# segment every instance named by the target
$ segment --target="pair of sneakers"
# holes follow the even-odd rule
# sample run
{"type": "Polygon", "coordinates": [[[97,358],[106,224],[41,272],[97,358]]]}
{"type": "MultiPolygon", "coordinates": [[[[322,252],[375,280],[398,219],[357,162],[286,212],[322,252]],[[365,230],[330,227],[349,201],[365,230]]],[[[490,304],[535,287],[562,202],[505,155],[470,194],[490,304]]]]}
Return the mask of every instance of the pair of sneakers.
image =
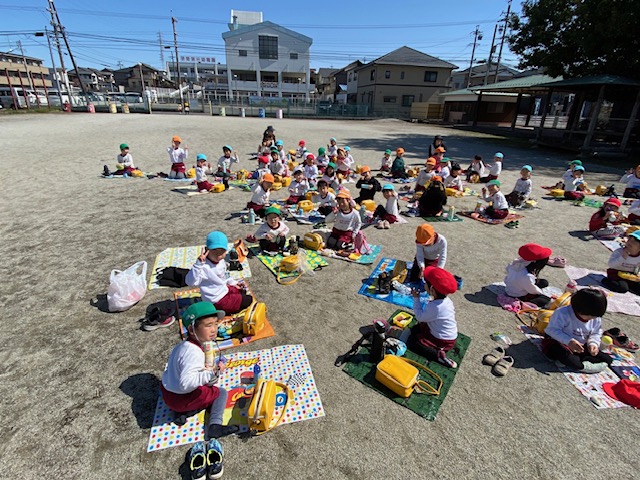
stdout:
{"type": "Polygon", "coordinates": [[[211,439],[206,442],[198,442],[190,449],[188,463],[192,480],[211,480],[221,478],[223,474],[224,451],[222,445],[215,439],[211,439]]]}
{"type": "Polygon", "coordinates": [[[175,308],[172,306],[162,309],[156,306],[150,309],[142,323],[140,328],[144,331],[150,331],[171,326],[175,321],[175,308]]]}

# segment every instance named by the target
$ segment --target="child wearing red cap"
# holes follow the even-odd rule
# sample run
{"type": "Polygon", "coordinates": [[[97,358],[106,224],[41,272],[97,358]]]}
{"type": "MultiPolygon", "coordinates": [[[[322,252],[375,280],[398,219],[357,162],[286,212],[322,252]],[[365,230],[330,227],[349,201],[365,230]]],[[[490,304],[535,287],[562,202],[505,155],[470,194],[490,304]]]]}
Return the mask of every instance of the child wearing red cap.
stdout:
{"type": "Polygon", "coordinates": [[[552,253],[552,249],[531,243],[521,246],[518,252],[519,257],[506,267],[507,275],[504,280],[506,293],[509,296],[532,303],[540,307],[544,307],[550,300],[550,297],[544,295],[542,289],[548,286],[549,282],[546,280],[538,278],[541,271],[547,263],[552,253]]]}
{"type": "Polygon", "coordinates": [[[167,151],[171,162],[171,170],[169,176],[172,179],[181,179],[185,178],[186,167],[184,162],[188,159],[188,147],[181,148],[182,139],[177,135],[172,137],[172,143],[171,147],[167,147],[167,151]]]}
{"type": "Polygon", "coordinates": [[[627,241],[623,247],[616,250],[612,253],[608,263],[607,276],[602,282],[603,286],[612,291],[620,293],[625,293],[629,291],[640,296],[640,282],[628,281],[621,277],[619,273],[626,273],[635,274],[640,268],[640,231],[635,231],[629,235],[627,241]]]}
{"type": "Polygon", "coordinates": [[[298,146],[296,150],[296,157],[298,158],[302,158],[306,152],[307,151],[306,147],[306,143],[305,140],[300,140],[298,146]]]}
{"type": "Polygon", "coordinates": [[[307,180],[310,187],[316,187],[317,179],[319,175],[319,170],[315,163],[315,156],[311,153],[306,153],[304,161],[304,175],[307,180]]]}
{"type": "Polygon", "coordinates": [[[606,294],[602,290],[591,288],[586,288],[580,290],[573,295],[569,306],[558,308],[553,314],[545,330],[545,338],[542,343],[542,350],[549,358],[583,373],[599,373],[614,361],[610,355],[599,351],[602,334],[602,321],[601,316],[606,312],[607,306],[606,294]]]}
{"type": "Polygon", "coordinates": [[[255,173],[253,177],[257,179],[260,182],[265,174],[270,173],[269,163],[270,161],[269,157],[265,156],[260,156],[258,159],[258,168],[255,173]]]}
{"type": "Polygon", "coordinates": [[[617,227],[625,218],[618,212],[622,202],[617,198],[609,198],[604,203],[602,207],[596,212],[592,216],[589,223],[589,230],[596,238],[605,239],[612,239],[624,234],[625,230],[623,227],[617,227]]]}
{"type": "Polygon", "coordinates": [[[360,171],[361,177],[356,184],[356,188],[360,189],[360,195],[355,199],[356,203],[361,204],[365,200],[373,200],[376,192],[381,191],[381,186],[377,179],[371,175],[371,168],[368,166],[363,166],[360,171]]]}
{"type": "Polygon", "coordinates": [[[419,281],[422,273],[427,266],[436,266],[440,268],[444,268],[446,263],[447,255],[447,240],[443,235],[436,233],[432,225],[425,223],[417,227],[415,244],[416,246],[416,253],[410,273],[410,281],[415,282],[419,281]]]}
{"type": "Polygon", "coordinates": [[[425,305],[420,300],[420,290],[412,289],[413,301],[413,308],[418,324],[412,327],[408,345],[411,350],[427,359],[436,361],[450,368],[457,368],[457,363],[447,357],[446,353],[454,347],[458,334],[457,324],[455,318],[455,310],[452,300],[447,296],[457,291],[457,282],[451,273],[441,268],[429,266],[424,269],[423,276],[426,283],[425,289],[434,299],[425,305]]]}

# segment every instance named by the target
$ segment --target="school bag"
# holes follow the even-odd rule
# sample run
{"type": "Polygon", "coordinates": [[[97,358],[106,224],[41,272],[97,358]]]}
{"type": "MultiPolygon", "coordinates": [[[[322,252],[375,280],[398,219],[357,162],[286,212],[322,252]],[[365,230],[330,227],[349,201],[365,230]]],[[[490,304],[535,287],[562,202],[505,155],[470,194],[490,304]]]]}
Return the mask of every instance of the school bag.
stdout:
{"type": "Polygon", "coordinates": [[[556,309],[566,306],[570,304],[572,294],[569,292],[565,292],[552,302],[551,302],[546,309],[523,309],[516,313],[517,318],[525,325],[535,329],[539,334],[543,335],[552,315],[556,309]],[[528,321],[524,318],[528,316],[528,321]]]}
{"type": "Polygon", "coordinates": [[[250,403],[248,411],[249,431],[255,435],[261,435],[271,430],[280,424],[284,418],[290,399],[289,389],[286,384],[270,379],[265,380],[259,379],[255,387],[253,396],[250,403]],[[272,425],[274,419],[277,391],[278,387],[281,388],[286,397],[284,406],[274,425],[272,425]]]}
{"type": "Polygon", "coordinates": [[[368,243],[364,234],[362,231],[358,231],[354,238],[354,248],[355,252],[362,255],[366,255],[372,253],[372,250],[368,243]]]}
{"type": "Polygon", "coordinates": [[[254,302],[244,313],[242,324],[242,328],[244,335],[253,336],[260,332],[264,327],[266,319],[266,304],[262,302],[254,302]]]}

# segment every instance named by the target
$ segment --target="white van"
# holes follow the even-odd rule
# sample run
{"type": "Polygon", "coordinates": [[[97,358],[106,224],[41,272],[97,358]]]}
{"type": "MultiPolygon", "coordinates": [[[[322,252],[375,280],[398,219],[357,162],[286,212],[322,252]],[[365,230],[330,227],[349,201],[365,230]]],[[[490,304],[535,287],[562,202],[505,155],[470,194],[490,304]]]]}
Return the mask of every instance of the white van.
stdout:
{"type": "Polygon", "coordinates": [[[17,102],[17,108],[22,109],[27,108],[27,100],[30,107],[38,107],[38,101],[41,106],[48,106],[47,97],[43,90],[36,93],[31,90],[24,89],[21,87],[16,87],[0,86],[0,102],[4,108],[15,108],[17,102]]]}

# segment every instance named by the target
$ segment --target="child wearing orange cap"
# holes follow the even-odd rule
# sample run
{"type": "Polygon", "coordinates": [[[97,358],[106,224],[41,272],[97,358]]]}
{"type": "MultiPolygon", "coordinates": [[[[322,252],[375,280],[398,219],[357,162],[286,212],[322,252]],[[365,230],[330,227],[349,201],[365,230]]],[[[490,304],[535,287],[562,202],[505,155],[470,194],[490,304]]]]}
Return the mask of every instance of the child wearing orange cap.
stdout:
{"type": "Polygon", "coordinates": [[[425,167],[418,175],[416,182],[415,191],[417,192],[426,190],[426,186],[436,174],[434,170],[437,162],[434,157],[430,157],[426,162],[425,167]]]}
{"type": "Polygon", "coordinates": [[[327,241],[327,248],[338,250],[345,250],[349,251],[353,250],[353,244],[355,236],[361,228],[362,224],[361,218],[359,212],[355,210],[353,200],[348,190],[342,188],[336,196],[338,210],[335,215],[334,227],[327,241]]]}
{"type": "Polygon", "coordinates": [[[543,293],[542,289],[549,286],[549,281],[539,278],[539,274],[547,264],[552,253],[552,249],[532,243],[528,243],[520,247],[518,251],[519,258],[515,260],[506,267],[507,274],[504,280],[506,294],[511,297],[517,298],[524,301],[532,303],[540,307],[544,307],[551,299],[543,293]]]}
{"type": "Polygon", "coordinates": [[[618,212],[621,205],[620,199],[611,197],[607,199],[599,210],[592,215],[589,224],[589,230],[596,238],[603,239],[611,239],[624,234],[626,229],[618,226],[625,218],[618,212]]]}
{"type": "Polygon", "coordinates": [[[440,268],[444,268],[446,263],[447,255],[447,240],[443,235],[436,233],[432,225],[425,223],[416,228],[416,253],[410,273],[410,281],[415,282],[419,281],[423,270],[428,266],[436,266],[440,268]]]}
{"type": "Polygon", "coordinates": [[[432,178],[431,182],[426,190],[422,195],[418,201],[419,214],[423,217],[436,217],[442,215],[444,205],[447,203],[447,195],[441,177],[436,175],[432,178]]]}
{"type": "Polygon", "coordinates": [[[365,200],[373,200],[376,192],[381,191],[381,186],[377,179],[372,176],[370,166],[363,166],[360,171],[361,177],[356,184],[356,188],[360,189],[360,195],[355,199],[356,203],[361,204],[365,200]]]}
{"type": "Polygon", "coordinates": [[[429,266],[423,270],[423,277],[425,281],[425,289],[433,299],[425,305],[420,301],[420,291],[416,289],[412,290],[414,314],[418,323],[412,328],[408,343],[408,347],[417,354],[451,368],[457,368],[457,363],[447,357],[446,353],[454,347],[458,336],[458,331],[455,316],[455,308],[449,296],[457,291],[457,281],[451,273],[439,267],[429,266]]]}
{"type": "Polygon", "coordinates": [[[396,157],[393,162],[391,168],[391,173],[393,178],[398,178],[405,179],[409,177],[406,172],[405,167],[404,159],[402,158],[405,152],[404,148],[398,148],[396,151],[396,157]]]}
{"type": "Polygon", "coordinates": [[[265,217],[265,209],[269,202],[270,189],[274,182],[274,178],[272,174],[268,173],[263,175],[262,180],[257,183],[252,189],[252,196],[246,207],[246,208],[253,209],[255,213],[261,217],[265,217]]]}
{"type": "Polygon", "coordinates": [[[446,147],[444,143],[443,142],[443,137],[437,134],[434,138],[433,142],[429,146],[429,157],[431,157],[436,153],[436,149],[441,148],[445,151],[446,151],[446,147]]]}
{"type": "Polygon", "coordinates": [[[392,151],[390,149],[386,149],[381,160],[381,164],[380,171],[387,172],[391,170],[392,163],[391,156],[392,151]]]}
{"type": "Polygon", "coordinates": [[[621,177],[620,182],[626,184],[625,190],[622,197],[640,199],[640,164],[633,169],[628,170],[626,174],[621,177]]]}
{"type": "Polygon", "coordinates": [[[186,168],[184,163],[187,159],[188,155],[188,147],[181,148],[182,139],[177,135],[172,137],[172,146],[166,148],[171,162],[171,170],[169,176],[172,179],[181,179],[185,178],[185,174],[186,168]]]}

